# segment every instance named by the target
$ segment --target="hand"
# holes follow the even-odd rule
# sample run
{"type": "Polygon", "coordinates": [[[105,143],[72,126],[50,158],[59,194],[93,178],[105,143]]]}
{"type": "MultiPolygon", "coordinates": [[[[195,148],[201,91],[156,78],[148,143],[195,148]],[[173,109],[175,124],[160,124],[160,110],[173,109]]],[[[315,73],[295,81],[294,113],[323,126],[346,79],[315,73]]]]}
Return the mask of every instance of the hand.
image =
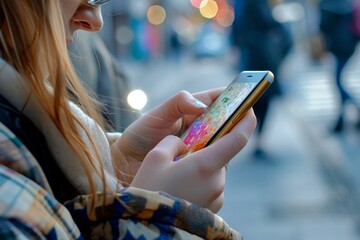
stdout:
{"type": "Polygon", "coordinates": [[[204,104],[209,105],[213,102],[223,89],[223,88],[202,92],[192,95],[185,91],[180,92],[169,99],[164,103],[143,116],[136,121],[130,126],[126,130],[123,134],[111,147],[114,164],[118,170],[118,177],[122,180],[124,185],[128,185],[132,180],[146,155],[152,149],[165,137],[169,135],[178,135],[192,123],[196,116],[200,115],[204,111],[204,107],[199,107],[199,100],[204,104]]]}
{"type": "Polygon", "coordinates": [[[225,183],[225,166],[247,143],[249,137],[255,128],[256,124],[256,120],[252,108],[243,119],[226,135],[211,145],[187,156],[177,161],[173,161],[176,156],[178,156],[186,150],[186,146],[180,138],[173,136],[167,136],[155,147],[146,156],[130,186],[156,191],[164,191],[176,197],[181,198],[198,205],[209,209],[214,212],[219,211],[223,204],[224,199],[223,195],[225,183]]]}

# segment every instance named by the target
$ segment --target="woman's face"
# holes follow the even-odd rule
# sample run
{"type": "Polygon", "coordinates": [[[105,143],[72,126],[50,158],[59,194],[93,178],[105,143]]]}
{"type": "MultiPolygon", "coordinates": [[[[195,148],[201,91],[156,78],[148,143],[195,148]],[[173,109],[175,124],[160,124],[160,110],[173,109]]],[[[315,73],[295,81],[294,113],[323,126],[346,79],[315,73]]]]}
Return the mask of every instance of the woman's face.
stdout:
{"type": "Polygon", "coordinates": [[[65,26],[67,44],[70,44],[73,40],[73,35],[75,31],[80,30],[90,31],[94,32],[100,30],[103,25],[103,21],[101,13],[101,7],[95,7],[85,4],[88,1],[84,0],[59,0],[62,7],[65,26]]]}

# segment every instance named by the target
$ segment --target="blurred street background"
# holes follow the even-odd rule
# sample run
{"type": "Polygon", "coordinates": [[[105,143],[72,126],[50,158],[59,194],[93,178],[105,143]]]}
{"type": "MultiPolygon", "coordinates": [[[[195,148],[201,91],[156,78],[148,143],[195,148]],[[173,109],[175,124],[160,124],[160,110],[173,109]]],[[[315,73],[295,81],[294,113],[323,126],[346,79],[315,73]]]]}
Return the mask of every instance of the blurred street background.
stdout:
{"type": "MultiPolygon", "coordinates": [[[[282,93],[271,100],[268,116],[262,132],[262,145],[265,153],[260,156],[255,154],[257,134],[253,136],[246,147],[229,165],[225,193],[225,204],[219,214],[233,228],[240,232],[246,239],[253,240],[273,239],[280,240],[351,240],[360,239],[360,113],[360,47],[356,48],[342,74],[342,81],[355,100],[355,104],[345,104],[344,128],[340,131],[333,131],[340,111],[340,97],[334,81],[335,62],[333,55],[325,51],[319,32],[319,9],[317,0],[297,0],[277,1],[270,1],[271,15],[289,31],[293,44],[279,67],[276,77],[282,93]]],[[[169,1],[135,0],[111,1],[103,7],[104,27],[99,34],[110,51],[119,62],[122,70],[131,83],[130,96],[119,96],[122,100],[142,113],[158,105],[178,91],[185,90],[193,93],[229,84],[240,71],[238,67],[241,50],[233,45],[232,28],[235,19],[234,2],[227,0],[175,0],[169,1]]],[[[263,39],[252,39],[259,42],[263,39]]]]}

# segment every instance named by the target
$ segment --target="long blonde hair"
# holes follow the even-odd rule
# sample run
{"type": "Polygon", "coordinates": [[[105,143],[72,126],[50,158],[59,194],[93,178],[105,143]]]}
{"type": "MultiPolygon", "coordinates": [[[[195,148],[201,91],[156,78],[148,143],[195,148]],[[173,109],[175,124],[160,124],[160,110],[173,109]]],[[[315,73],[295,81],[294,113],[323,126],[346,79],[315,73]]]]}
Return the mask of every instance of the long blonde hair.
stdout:
{"type": "Polygon", "coordinates": [[[103,121],[99,112],[97,101],[89,95],[79,81],[70,61],[67,50],[65,33],[61,10],[59,1],[53,0],[0,0],[0,11],[4,21],[1,24],[8,26],[0,26],[2,30],[7,27],[9,38],[5,38],[3,33],[0,34],[0,50],[3,58],[17,70],[30,85],[32,92],[39,101],[45,110],[54,122],[61,133],[80,158],[88,178],[91,192],[95,193],[94,177],[91,173],[91,167],[95,170],[103,182],[104,195],[106,187],[105,174],[102,165],[99,148],[96,144],[85,125],[72,112],[69,107],[68,100],[74,101],[92,118],[102,126],[103,121]],[[83,128],[88,136],[95,152],[95,157],[93,151],[89,149],[77,129],[77,123],[83,128]],[[50,93],[46,85],[49,82],[55,92],[50,93]],[[100,170],[97,166],[101,165],[100,170]]]}

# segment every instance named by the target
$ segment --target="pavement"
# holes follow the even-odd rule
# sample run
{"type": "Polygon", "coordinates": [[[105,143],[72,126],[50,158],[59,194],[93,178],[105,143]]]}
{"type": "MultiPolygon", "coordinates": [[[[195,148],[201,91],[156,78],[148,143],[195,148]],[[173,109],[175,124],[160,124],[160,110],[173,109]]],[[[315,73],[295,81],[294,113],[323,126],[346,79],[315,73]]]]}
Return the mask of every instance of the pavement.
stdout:
{"type": "MultiPolygon", "coordinates": [[[[219,214],[233,228],[240,232],[246,239],[255,240],[271,239],[282,240],[351,240],[360,239],[360,200],[360,131],[356,129],[353,124],[359,115],[352,105],[347,108],[347,123],[345,131],[339,134],[334,134],[329,131],[334,123],[339,105],[339,99],[333,84],[331,56],[319,62],[313,62],[301,48],[295,48],[283,65],[280,79],[285,93],[283,97],[273,101],[263,137],[268,155],[266,159],[255,158],[253,154],[254,144],[256,136],[252,137],[245,149],[236,156],[229,165],[225,193],[225,203],[219,214]]],[[[156,106],[174,93],[183,89],[194,92],[228,84],[237,74],[232,67],[232,57],[223,59],[186,60],[182,62],[160,61],[153,61],[147,65],[129,64],[125,67],[129,76],[134,80],[134,85],[142,89],[148,94],[149,102],[144,111],[156,106]]],[[[347,85],[356,96],[360,96],[359,66],[360,62],[360,54],[358,50],[346,69],[344,76],[347,85]]]]}

